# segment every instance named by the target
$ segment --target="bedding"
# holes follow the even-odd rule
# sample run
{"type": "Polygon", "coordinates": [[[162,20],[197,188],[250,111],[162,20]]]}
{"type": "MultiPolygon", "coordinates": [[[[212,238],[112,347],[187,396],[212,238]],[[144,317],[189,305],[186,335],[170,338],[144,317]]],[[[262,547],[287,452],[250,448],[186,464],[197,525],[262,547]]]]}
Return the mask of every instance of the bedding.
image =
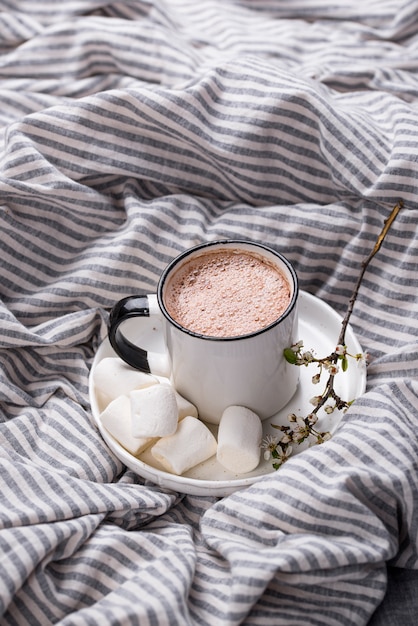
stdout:
{"type": "Polygon", "coordinates": [[[252,626],[413,624],[418,614],[414,590],[418,567],[418,348],[418,4],[413,0],[178,0],[0,0],[1,235],[0,422],[0,625],[187,625],[252,626]],[[368,358],[366,392],[350,406],[332,440],[292,457],[276,472],[224,498],[181,494],[134,475],[108,448],[94,424],[88,393],[89,374],[97,349],[106,336],[109,311],[118,299],[134,293],[153,293],[162,269],[178,252],[203,241],[231,238],[259,241],[285,253],[297,269],[301,287],[344,315],[363,262],[397,201],[405,203],[364,275],[350,322],[368,358]]]}

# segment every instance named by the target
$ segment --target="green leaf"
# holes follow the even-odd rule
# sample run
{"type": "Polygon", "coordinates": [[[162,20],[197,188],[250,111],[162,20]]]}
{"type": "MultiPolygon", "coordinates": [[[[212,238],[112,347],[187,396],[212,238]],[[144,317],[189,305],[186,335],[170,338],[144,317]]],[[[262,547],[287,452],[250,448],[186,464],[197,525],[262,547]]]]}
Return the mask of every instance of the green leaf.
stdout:
{"type": "Polygon", "coordinates": [[[288,362],[291,364],[296,364],[297,358],[296,353],[290,348],[285,348],[283,352],[283,354],[287,362],[288,362]]]}
{"type": "Polygon", "coordinates": [[[341,367],[342,367],[342,371],[347,371],[348,367],[348,360],[346,356],[344,356],[342,360],[341,367]]]}

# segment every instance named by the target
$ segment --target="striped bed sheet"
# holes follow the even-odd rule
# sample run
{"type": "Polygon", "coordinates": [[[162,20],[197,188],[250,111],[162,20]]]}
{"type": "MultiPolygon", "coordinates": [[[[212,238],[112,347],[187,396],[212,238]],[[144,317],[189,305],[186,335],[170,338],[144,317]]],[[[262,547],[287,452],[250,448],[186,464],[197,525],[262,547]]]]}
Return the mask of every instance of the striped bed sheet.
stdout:
{"type": "Polygon", "coordinates": [[[391,591],[391,579],[417,581],[418,562],[418,244],[418,4],[411,0],[70,0],[0,0],[0,144],[1,293],[0,308],[0,626],[66,626],[196,626],[389,625],[414,623],[418,610],[403,583],[401,596],[391,591]],[[405,203],[364,276],[350,322],[368,358],[366,392],[349,408],[332,440],[290,458],[280,470],[224,498],[182,494],[154,484],[128,470],[105,444],[93,421],[88,392],[89,374],[96,351],[106,336],[109,311],[117,300],[135,292],[153,292],[162,269],[177,253],[200,242],[228,238],[259,241],[285,253],[297,269],[301,287],[344,314],[362,264],[397,201],[405,203]]]}

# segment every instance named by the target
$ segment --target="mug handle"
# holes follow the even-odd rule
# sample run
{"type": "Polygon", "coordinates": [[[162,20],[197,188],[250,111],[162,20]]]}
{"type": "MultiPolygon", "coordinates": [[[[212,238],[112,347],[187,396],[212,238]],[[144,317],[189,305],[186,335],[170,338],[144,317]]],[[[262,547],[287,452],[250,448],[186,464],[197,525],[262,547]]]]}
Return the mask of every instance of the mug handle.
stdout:
{"type": "Polygon", "coordinates": [[[121,327],[122,323],[131,318],[138,317],[138,318],[156,316],[161,317],[160,309],[158,305],[156,294],[149,294],[147,295],[135,295],[126,297],[117,302],[111,310],[108,323],[108,336],[111,346],[119,357],[132,367],[144,372],[166,377],[170,377],[170,365],[167,353],[152,352],[144,349],[131,342],[123,333],[121,327]]]}

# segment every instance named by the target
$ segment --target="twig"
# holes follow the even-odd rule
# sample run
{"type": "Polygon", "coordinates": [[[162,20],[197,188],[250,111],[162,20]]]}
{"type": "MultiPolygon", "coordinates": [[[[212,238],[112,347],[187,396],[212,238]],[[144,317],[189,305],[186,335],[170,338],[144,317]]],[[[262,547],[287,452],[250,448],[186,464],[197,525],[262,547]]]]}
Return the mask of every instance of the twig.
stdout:
{"type": "Polygon", "coordinates": [[[393,222],[404,204],[402,200],[399,200],[397,204],[393,208],[388,218],[384,222],[383,228],[372,250],[366,259],[362,263],[362,268],[348,305],[347,311],[343,320],[340,335],[338,341],[339,345],[345,343],[345,334],[358,294],[364,275],[371,261],[380,249],[383,242],[393,222]]]}
{"type": "Polygon", "coordinates": [[[362,263],[360,274],[348,303],[347,311],[343,319],[335,351],[323,358],[317,358],[310,352],[302,352],[303,342],[300,341],[292,347],[285,349],[284,356],[292,364],[306,366],[315,362],[320,368],[319,373],[312,378],[313,383],[318,383],[323,369],[328,371],[329,375],[324,392],[310,401],[315,405],[310,414],[304,418],[292,414],[288,416],[290,422],[295,424],[294,429],[290,426],[279,426],[272,424],[272,427],[281,430],[283,434],[279,442],[275,437],[268,436],[262,441],[262,446],[265,450],[265,458],[272,456],[274,469],[278,469],[289,457],[292,451],[292,443],[300,444],[308,438],[312,436],[316,439],[316,443],[322,443],[331,437],[330,433],[317,431],[315,426],[318,419],[317,414],[323,406],[328,414],[335,409],[342,410],[347,409],[353,401],[344,401],[335,391],[334,386],[335,378],[339,370],[336,364],[340,361],[344,372],[348,366],[347,356],[360,360],[364,355],[349,355],[345,343],[346,332],[364,275],[370,263],[379,250],[394,220],[403,206],[403,202],[401,199],[393,208],[382,229],[372,250],[368,256],[362,263]],[[334,406],[329,405],[325,406],[330,399],[334,402],[334,406]]]}

